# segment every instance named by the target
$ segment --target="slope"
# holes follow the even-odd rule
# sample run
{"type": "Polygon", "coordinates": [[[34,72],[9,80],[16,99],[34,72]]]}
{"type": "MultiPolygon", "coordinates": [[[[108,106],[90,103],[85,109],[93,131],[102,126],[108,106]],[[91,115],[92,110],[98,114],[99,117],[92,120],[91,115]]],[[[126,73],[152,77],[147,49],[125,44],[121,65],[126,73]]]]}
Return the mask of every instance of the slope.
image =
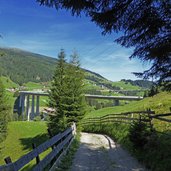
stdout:
{"type": "Polygon", "coordinates": [[[152,97],[148,97],[143,99],[143,100],[135,102],[133,102],[129,104],[122,106],[117,106],[105,108],[98,110],[93,111],[87,114],[86,117],[94,117],[103,116],[107,114],[121,113],[122,112],[137,111],[146,110],[150,108],[150,109],[155,111],[157,113],[165,113],[170,112],[171,97],[171,93],[167,92],[162,92],[152,97]]]}
{"type": "MultiPolygon", "coordinates": [[[[47,82],[52,80],[52,77],[55,69],[56,63],[57,60],[54,58],[34,53],[29,52],[22,50],[14,48],[0,48],[0,54],[2,54],[0,57],[0,75],[2,75],[8,77],[14,82],[20,85],[23,85],[24,83],[31,82],[37,82],[35,83],[43,82],[47,82]]],[[[119,90],[138,90],[142,89],[142,87],[128,83],[123,81],[118,83],[116,82],[114,83],[101,76],[101,75],[91,71],[84,69],[83,69],[85,73],[85,79],[86,77],[85,83],[91,87],[91,89],[98,89],[119,90]]]]}

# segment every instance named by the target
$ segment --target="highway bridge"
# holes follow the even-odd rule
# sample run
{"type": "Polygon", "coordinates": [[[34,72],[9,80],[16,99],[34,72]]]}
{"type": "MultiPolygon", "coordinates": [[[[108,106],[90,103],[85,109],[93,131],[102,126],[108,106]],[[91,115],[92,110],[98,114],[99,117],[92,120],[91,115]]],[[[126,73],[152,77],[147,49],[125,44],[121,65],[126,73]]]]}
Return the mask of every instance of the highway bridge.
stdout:
{"type": "MultiPolygon", "coordinates": [[[[49,94],[48,92],[38,91],[20,91],[19,104],[19,108],[21,109],[21,113],[24,120],[24,114],[26,111],[26,115],[28,122],[30,119],[30,115],[34,116],[39,114],[40,113],[39,108],[39,100],[40,96],[49,96],[49,94]],[[29,111],[30,107],[30,95],[31,97],[31,112],[29,111]],[[35,111],[35,106],[36,106],[36,110],[35,111]],[[36,105],[35,104],[36,102],[36,105]]],[[[143,98],[144,97],[134,96],[113,96],[95,95],[85,94],[86,99],[87,98],[96,99],[101,99],[114,100],[114,104],[117,105],[119,105],[119,100],[142,100],[143,98]]]]}

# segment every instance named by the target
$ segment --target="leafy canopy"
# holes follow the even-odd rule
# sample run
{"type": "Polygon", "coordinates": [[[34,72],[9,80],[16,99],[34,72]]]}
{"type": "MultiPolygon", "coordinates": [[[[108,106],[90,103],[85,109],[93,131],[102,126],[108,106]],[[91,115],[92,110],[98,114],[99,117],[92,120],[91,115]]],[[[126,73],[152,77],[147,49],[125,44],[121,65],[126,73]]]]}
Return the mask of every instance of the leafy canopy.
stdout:
{"type": "Polygon", "coordinates": [[[72,15],[80,15],[83,11],[94,22],[103,29],[103,34],[115,32],[120,32],[124,34],[121,37],[115,40],[118,43],[127,48],[134,47],[134,51],[130,58],[138,58],[144,61],[148,61],[152,64],[150,68],[142,73],[137,73],[135,74],[141,77],[147,78],[151,77],[157,79],[161,83],[165,82],[169,84],[171,77],[171,45],[171,1],[169,0],[129,0],[104,0],[66,0],[37,0],[41,5],[45,5],[50,7],[54,7],[57,9],[64,8],[71,11],[72,15]]]}

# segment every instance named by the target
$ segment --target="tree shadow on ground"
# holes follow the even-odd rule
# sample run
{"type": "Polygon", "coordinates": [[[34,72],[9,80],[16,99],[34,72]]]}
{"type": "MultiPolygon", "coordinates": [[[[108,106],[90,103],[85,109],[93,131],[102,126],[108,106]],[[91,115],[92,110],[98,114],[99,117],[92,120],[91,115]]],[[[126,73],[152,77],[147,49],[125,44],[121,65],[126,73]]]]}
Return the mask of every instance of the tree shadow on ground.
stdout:
{"type": "MultiPolygon", "coordinates": [[[[23,150],[25,150],[32,151],[33,147],[32,149],[32,144],[35,143],[36,145],[36,147],[43,143],[49,139],[48,135],[44,133],[45,134],[40,134],[34,137],[21,138],[20,140],[23,146],[23,150]]],[[[20,170],[24,171],[29,171],[33,169],[36,163],[36,159],[34,159],[31,161],[20,170]]]]}
{"type": "Polygon", "coordinates": [[[20,140],[23,146],[23,150],[32,150],[32,143],[33,143],[37,144],[35,145],[38,146],[50,138],[48,136],[47,134],[40,134],[34,137],[20,138],[20,140]]]}

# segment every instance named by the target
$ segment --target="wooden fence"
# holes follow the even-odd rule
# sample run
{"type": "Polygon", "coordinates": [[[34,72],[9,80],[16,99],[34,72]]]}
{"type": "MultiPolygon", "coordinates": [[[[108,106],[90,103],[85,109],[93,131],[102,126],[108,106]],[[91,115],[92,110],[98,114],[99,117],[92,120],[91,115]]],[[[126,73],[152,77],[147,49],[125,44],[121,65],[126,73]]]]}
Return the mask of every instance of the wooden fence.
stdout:
{"type": "Polygon", "coordinates": [[[68,148],[70,145],[76,133],[76,127],[74,123],[72,126],[63,132],[58,134],[45,142],[37,147],[33,147],[35,148],[30,152],[27,154],[23,156],[18,160],[14,162],[11,162],[10,158],[6,158],[6,161],[8,164],[1,166],[0,167],[0,171],[17,171],[22,168],[32,160],[35,158],[36,158],[36,166],[31,170],[36,171],[42,171],[51,161],[55,159],[58,161],[68,148]],[[52,151],[40,161],[39,155],[43,152],[47,150],[48,148],[52,148],[52,151]]]}
{"type": "Polygon", "coordinates": [[[171,119],[165,118],[163,117],[167,116],[171,116],[171,113],[163,114],[155,114],[155,112],[153,111],[148,110],[146,111],[138,111],[130,112],[115,114],[111,114],[105,115],[101,117],[92,117],[84,119],[82,123],[83,127],[84,125],[95,124],[102,124],[116,122],[129,124],[133,122],[134,121],[140,121],[140,120],[144,122],[149,122],[151,126],[152,119],[156,119],[167,122],[171,122],[171,119]]]}

